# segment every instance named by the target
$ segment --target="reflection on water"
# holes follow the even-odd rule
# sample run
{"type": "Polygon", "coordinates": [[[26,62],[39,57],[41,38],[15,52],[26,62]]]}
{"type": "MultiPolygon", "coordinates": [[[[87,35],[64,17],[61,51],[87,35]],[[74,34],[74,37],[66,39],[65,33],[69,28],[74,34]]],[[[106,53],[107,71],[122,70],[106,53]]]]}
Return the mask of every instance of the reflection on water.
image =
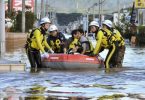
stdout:
{"type": "MultiPolygon", "coordinates": [[[[103,100],[107,98],[107,99],[120,98],[120,100],[133,100],[131,99],[140,100],[144,100],[145,98],[145,67],[144,69],[145,64],[144,60],[145,54],[145,48],[140,48],[127,46],[125,57],[123,65],[124,65],[124,68],[118,68],[112,69],[108,72],[103,71],[105,70],[87,71],[58,71],[48,70],[50,71],[42,70],[37,73],[29,73],[29,71],[21,73],[17,72],[4,73],[0,73],[0,99],[5,100],[98,100],[103,100]]],[[[29,63],[28,63],[26,55],[24,54],[24,50],[18,50],[12,53],[8,53],[7,52],[6,57],[11,60],[20,60],[25,63],[27,63],[28,68],[29,67],[29,63]]],[[[100,55],[104,56],[106,52],[106,51],[100,55]]]]}

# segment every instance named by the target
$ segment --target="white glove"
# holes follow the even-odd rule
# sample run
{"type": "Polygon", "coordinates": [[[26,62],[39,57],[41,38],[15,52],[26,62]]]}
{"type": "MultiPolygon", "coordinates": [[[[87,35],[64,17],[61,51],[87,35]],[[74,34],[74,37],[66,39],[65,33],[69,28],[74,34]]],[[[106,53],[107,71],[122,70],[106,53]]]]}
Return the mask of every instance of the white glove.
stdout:
{"type": "Polygon", "coordinates": [[[54,53],[54,52],[51,48],[50,51],[53,55],[54,53]]]}
{"type": "Polygon", "coordinates": [[[49,54],[45,52],[46,53],[44,53],[40,56],[43,58],[49,58],[49,54]]]}
{"type": "Polygon", "coordinates": [[[99,60],[103,60],[104,62],[104,60],[99,54],[98,57],[99,60]]]}

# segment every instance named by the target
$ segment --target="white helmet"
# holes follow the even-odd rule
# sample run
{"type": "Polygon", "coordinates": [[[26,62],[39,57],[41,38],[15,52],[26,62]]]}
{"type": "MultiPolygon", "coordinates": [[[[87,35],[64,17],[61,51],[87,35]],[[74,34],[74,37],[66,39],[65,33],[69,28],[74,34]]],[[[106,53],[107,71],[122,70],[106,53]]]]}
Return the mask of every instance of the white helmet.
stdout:
{"type": "Polygon", "coordinates": [[[95,26],[99,27],[99,23],[97,21],[93,21],[91,22],[90,22],[89,26],[95,26]]]}
{"type": "Polygon", "coordinates": [[[51,25],[49,29],[50,32],[58,30],[57,26],[55,25],[51,25]]]}
{"type": "Polygon", "coordinates": [[[106,20],[102,23],[105,25],[109,27],[110,28],[114,27],[113,26],[113,24],[110,20],[106,20]]]}
{"type": "Polygon", "coordinates": [[[46,17],[45,17],[41,19],[40,24],[40,25],[46,23],[51,23],[50,19],[46,17]]]}

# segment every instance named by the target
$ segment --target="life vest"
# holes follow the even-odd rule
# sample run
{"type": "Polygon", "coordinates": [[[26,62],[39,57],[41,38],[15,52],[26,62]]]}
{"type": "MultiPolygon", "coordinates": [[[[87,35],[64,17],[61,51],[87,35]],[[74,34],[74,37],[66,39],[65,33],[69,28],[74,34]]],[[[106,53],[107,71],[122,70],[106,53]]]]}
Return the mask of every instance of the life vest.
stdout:
{"type": "Polygon", "coordinates": [[[113,28],[113,32],[112,32],[115,37],[119,43],[119,46],[121,46],[125,45],[124,39],[118,30],[114,29],[113,28]]]}
{"type": "Polygon", "coordinates": [[[57,37],[54,37],[50,35],[50,37],[49,35],[47,41],[50,46],[52,49],[53,51],[54,49],[55,53],[62,53],[63,51],[64,43],[66,40],[63,34],[62,33],[58,33],[57,37]]]}
{"type": "Polygon", "coordinates": [[[68,44],[68,49],[67,47],[68,51],[68,52],[75,48],[76,47],[78,47],[77,51],[75,51],[81,53],[83,49],[82,48],[81,44],[77,38],[75,38],[73,39],[72,37],[68,39],[69,43],[68,44]]]}
{"type": "Polygon", "coordinates": [[[107,30],[101,29],[99,30],[102,31],[104,36],[103,35],[102,44],[101,45],[106,48],[110,47],[113,43],[114,42],[116,41],[116,37],[115,39],[114,34],[112,34],[112,32],[110,30],[106,29],[107,30]]]}
{"type": "Polygon", "coordinates": [[[75,47],[80,45],[79,40],[75,38],[73,39],[72,39],[69,45],[69,49],[71,49],[75,48],[75,47]]]}
{"type": "Polygon", "coordinates": [[[87,40],[87,41],[80,42],[81,44],[81,45],[85,43],[89,46],[89,50],[86,51],[86,53],[93,52],[94,48],[92,44],[86,36],[87,40]]]}

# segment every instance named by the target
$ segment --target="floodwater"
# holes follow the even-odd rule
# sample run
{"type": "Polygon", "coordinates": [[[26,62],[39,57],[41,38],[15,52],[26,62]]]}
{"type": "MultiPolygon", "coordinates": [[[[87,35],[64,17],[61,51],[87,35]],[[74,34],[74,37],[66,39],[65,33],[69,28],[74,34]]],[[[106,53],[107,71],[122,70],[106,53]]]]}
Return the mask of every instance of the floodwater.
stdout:
{"type": "MultiPolygon", "coordinates": [[[[109,100],[145,100],[145,47],[132,47],[129,45],[127,45],[124,61],[123,65],[124,67],[123,68],[113,69],[109,71],[105,71],[102,69],[98,70],[80,71],[50,71],[42,71],[38,73],[30,73],[29,70],[29,64],[27,60],[27,58],[24,52],[24,50],[19,49],[14,52],[10,52],[6,54],[5,58],[12,60],[19,60],[24,63],[28,63],[27,64],[26,72],[11,72],[3,73],[5,72],[0,72],[0,100],[109,100]]],[[[105,57],[107,51],[104,52],[100,54],[103,55],[101,56],[105,57]]]]}

